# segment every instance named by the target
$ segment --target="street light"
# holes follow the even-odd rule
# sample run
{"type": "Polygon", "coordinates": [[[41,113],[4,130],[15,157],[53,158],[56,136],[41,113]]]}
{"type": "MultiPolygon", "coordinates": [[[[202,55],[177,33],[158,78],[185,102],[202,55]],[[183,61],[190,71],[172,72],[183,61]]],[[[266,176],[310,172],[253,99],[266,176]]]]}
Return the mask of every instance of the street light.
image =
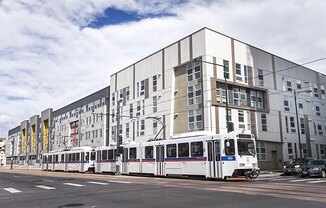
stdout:
{"type": "Polygon", "coordinates": [[[233,127],[232,122],[229,122],[229,113],[228,96],[228,86],[226,72],[226,66],[224,63],[223,65],[214,63],[213,62],[203,61],[203,60],[199,58],[195,58],[194,61],[210,64],[217,66],[223,67],[224,75],[224,83],[226,95],[226,123],[227,133],[228,133],[233,130],[233,127]]]}
{"type": "Polygon", "coordinates": [[[158,121],[162,126],[158,133],[156,134],[153,140],[154,142],[156,140],[158,136],[161,132],[166,126],[160,119],[161,118],[155,117],[145,117],[145,119],[152,119],[158,121]]]}
{"type": "Polygon", "coordinates": [[[313,91],[309,90],[305,90],[299,91],[294,90],[294,97],[295,105],[295,109],[297,124],[298,137],[299,145],[300,158],[304,158],[302,156],[302,145],[300,135],[299,120],[297,106],[297,94],[304,93],[310,93],[313,91]]]}

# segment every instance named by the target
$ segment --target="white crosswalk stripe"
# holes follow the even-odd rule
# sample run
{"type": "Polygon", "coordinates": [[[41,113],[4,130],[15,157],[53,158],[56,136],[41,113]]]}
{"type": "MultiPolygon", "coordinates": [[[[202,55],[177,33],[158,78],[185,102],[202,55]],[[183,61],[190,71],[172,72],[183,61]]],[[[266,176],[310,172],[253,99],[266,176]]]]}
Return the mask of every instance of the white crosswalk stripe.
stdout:
{"type": "Polygon", "coordinates": [[[296,180],[290,180],[289,182],[293,183],[294,182],[301,182],[312,181],[316,181],[316,179],[298,179],[296,180]]]}
{"type": "Polygon", "coordinates": [[[3,188],[4,190],[9,192],[12,193],[18,193],[22,191],[12,188],[3,188]]]}
{"type": "Polygon", "coordinates": [[[56,188],[48,186],[42,185],[36,185],[36,187],[47,190],[52,190],[56,189],[56,188]]]}
{"type": "Polygon", "coordinates": [[[110,183],[105,183],[101,182],[89,181],[91,182],[86,182],[90,184],[104,185],[108,185],[110,183]]]}
{"type": "Polygon", "coordinates": [[[125,181],[120,181],[110,180],[107,182],[116,183],[126,184],[130,184],[133,182],[125,181]]]}
{"type": "Polygon", "coordinates": [[[319,180],[315,181],[309,181],[306,183],[313,183],[311,184],[316,183],[326,183],[326,180],[319,180]]]}
{"type": "Polygon", "coordinates": [[[62,184],[71,186],[80,187],[84,186],[86,185],[72,183],[64,183],[62,184]]]}

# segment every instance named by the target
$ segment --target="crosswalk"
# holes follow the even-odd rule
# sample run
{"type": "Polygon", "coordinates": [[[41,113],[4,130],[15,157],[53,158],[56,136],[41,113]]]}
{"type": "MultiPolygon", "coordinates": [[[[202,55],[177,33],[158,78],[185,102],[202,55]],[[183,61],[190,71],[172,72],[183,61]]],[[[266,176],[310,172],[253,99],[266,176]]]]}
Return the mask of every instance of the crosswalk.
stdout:
{"type": "Polygon", "coordinates": [[[326,179],[318,178],[306,178],[294,177],[280,176],[278,177],[260,177],[253,180],[257,181],[261,181],[276,182],[281,182],[296,183],[300,183],[317,184],[326,183],[326,179]]]}
{"type": "MultiPolygon", "coordinates": [[[[125,181],[119,181],[111,180],[106,182],[92,181],[88,181],[80,183],[76,183],[66,182],[61,184],[65,186],[76,187],[85,187],[89,184],[90,185],[94,185],[105,186],[111,184],[109,183],[126,184],[130,184],[133,182],[125,181]]],[[[19,190],[19,188],[11,187],[7,187],[1,188],[0,186],[0,191],[1,193],[1,189],[11,194],[16,194],[24,192],[25,191],[19,190]]],[[[43,184],[39,185],[35,185],[34,187],[38,189],[47,190],[55,190],[58,188],[51,185],[51,186],[47,184],[43,184]]],[[[49,180],[41,180],[44,182],[52,183],[55,181],[49,180]]]]}

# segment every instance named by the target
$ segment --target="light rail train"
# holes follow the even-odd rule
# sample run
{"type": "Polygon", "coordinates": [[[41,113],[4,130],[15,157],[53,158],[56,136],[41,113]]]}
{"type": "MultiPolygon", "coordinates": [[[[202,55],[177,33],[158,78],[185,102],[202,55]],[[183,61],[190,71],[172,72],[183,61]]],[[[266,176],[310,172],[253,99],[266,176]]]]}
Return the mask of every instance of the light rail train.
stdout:
{"type": "Polygon", "coordinates": [[[257,177],[259,173],[259,169],[257,165],[257,160],[255,140],[252,134],[242,134],[230,133],[228,134],[195,136],[176,138],[164,140],[125,144],[122,145],[122,154],[117,155],[117,151],[115,145],[93,149],[89,147],[79,148],[73,149],[69,151],[64,151],[47,153],[43,155],[43,162],[42,169],[54,171],[68,171],[91,172],[102,173],[107,172],[112,173],[149,175],[160,176],[199,176],[207,178],[214,178],[223,179],[244,177],[249,178],[257,177]]]}

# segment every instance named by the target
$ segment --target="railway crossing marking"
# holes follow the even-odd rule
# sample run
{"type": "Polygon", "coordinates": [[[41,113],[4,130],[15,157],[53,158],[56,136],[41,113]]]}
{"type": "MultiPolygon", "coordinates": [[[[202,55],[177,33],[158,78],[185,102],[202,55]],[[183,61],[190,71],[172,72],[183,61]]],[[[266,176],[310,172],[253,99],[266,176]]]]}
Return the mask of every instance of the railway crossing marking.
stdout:
{"type": "Polygon", "coordinates": [[[56,188],[48,186],[42,185],[36,185],[36,187],[47,190],[52,190],[56,189],[56,188]]]}
{"type": "Polygon", "coordinates": [[[86,185],[72,183],[64,183],[62,184],[71,186],[80,187],[84,186],[86,185]]]}
{"type": "Polygon", "coordinates": [[[86,182],[90,184],[104,185],[108,185],[110,183],[105,183],[101,182],[89,181],[91,182],[86,182]]]}
{"type": "Polygon", "coordinates": [[[9,192],[12,193],[18,193],[22,191],[12,188],[3,188],[4,190],[9,192]]]}

